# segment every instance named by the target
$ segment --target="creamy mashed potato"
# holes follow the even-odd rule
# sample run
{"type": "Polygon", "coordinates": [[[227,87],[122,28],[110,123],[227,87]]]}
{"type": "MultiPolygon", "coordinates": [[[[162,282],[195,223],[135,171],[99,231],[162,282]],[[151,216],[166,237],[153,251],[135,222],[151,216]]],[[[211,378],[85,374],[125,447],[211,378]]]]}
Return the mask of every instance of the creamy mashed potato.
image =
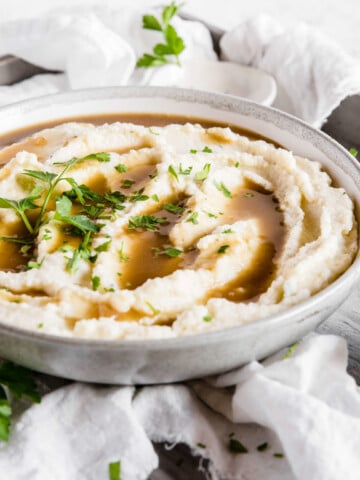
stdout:
{"type": "Polygon", "coordinates": [[[206,128],[192,124],[148,128],[127,123],[116,123],[97,126],[84,123],[68,123],[39,132],[19,143],[2,149],[0,158],[5,164],[0,172],[0,320],[21,327],[59,335],[93,338],[126,339],[172,337],[215,330],[250,322],[278,312],[306,299],[331,283],[351,264],[357,249],[357,236],[352,202],[343,189],[332,187],[330,178],[316,162],[302,158],[262,140],[252,141],[226,128],[206,128]]]}

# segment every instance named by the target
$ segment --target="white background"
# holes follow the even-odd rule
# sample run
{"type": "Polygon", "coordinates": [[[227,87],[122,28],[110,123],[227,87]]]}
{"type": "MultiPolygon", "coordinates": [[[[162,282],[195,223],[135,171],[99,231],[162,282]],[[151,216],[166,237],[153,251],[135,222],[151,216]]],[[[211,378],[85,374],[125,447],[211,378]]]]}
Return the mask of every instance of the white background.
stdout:
{"type": "MultiPolygon", "coordinates": [[[[185,2],[184,10],[225,29],[230,29],[239,23],[260,13],[265,12],[275,16],[285,25],[292,25],[301,21],[305,21],[318,28],[336,41],[347,51],[360,60],[360,35],[359,31],[360,19],[360,0],[189,0],[185,2]]],[[[169,2],[165,0],[97,0],[73,0],[69,1],[63,0],[0,0],[0,22],[27,17],[35,17],[46,11],[56,8],[66,8],[77,5],[86,5],[90,6],[95,4],[108,5],[115,7],[121,7],[129,3],[133,6],[137,5],[144,8],[144,14],[147,6],[169,2]]]]}

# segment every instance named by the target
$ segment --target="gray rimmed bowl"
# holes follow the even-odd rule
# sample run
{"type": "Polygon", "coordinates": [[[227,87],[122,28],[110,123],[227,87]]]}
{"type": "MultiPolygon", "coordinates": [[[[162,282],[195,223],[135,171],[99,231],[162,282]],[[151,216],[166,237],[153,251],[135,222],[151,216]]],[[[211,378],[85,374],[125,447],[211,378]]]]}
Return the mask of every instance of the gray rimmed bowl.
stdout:
{"type": "MultiPolygon", "coordinates": [[[[143,384],[173,382],[223,372],[239,366],[253,359],[260,359],[299,339],[308,332],[314,329],[338,307],[350,293],[360,275],[360,253],[347,271],[329,286],[309,299],[281,313],[253,323],[209,333],[170,339],[113,341],[109,340],[94,340],[58,337],[13,326],[0,319],[0,356],[41,372],[76,380],[102,383],[125,384],[143,384]]],[[[14,104],[0,109],[0,134],[42,122],[93,114],[128,113],[145,113],[187,116],[232,124],[255,132],[271,139],[300,155],[319,161],[338,185],[345,188],[355,203],[357,219],[360,219],[360,166],[348,152],[331,138],[296,118],[281,112],[240,98],[197,91],[158,87],[116,87],[77,91],[42,97],[14,104]]]]}

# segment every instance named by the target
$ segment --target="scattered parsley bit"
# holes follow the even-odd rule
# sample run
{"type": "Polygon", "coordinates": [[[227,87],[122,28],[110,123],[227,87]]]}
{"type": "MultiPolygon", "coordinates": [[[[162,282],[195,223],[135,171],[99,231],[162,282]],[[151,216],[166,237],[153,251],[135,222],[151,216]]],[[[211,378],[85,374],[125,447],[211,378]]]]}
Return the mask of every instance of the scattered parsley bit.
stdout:
{"type": "Polygon", "coordinates": [[[130,201],[130,202],[145,201],[149,199],[149,196],[143,194],[144,190],[144,188],[134,192],[129,199],[130,201]]]}
{"type": "MultiPolygon", "coordinates": [[[[23,222],[26,228],[30,234],[34,234],[34,228],[31,223],[27,215],[28,210],[36,209],[41,208],[33,202],[41,197],[41,196],[38,188],[32,190],[29,196],[24,198],[20,200],[12,200],[0,197],[0,208],[12,209],[16,212],[23,222]]],[[[3,236],[2,239],[6,239],[3,236]]]]}
{"type": "Polygon", "coordinates": [[[43,323],[38,323],[37,326],[38,330],[39,329],[43,328],[43,323]]]}
{"type": "Polygon", "coordinates": [[[184,169],[182,168],[182,164],[180,164],[179,167],[179,174],[184,175],[190,175],[190,174],[192,170],[192,166],[187,167],[189,168],[184,169]]]}
{"type": "Polygon", "coordinates": [[[206,445],[200,442],[198,442],[197,445],[197,447],[204,449],[206,448],[206,445]]]}
{"type": "Polygon", "coordinates": [[[156,132],[150,127],[148,130],[149,132],[150,133],[154,135],[160,135],[160,133],[156,132]]]}
{"type": "Polygon", "coordinates": [[[154,248],[155,253],[158,255],[166,255],[170,257],[175,258],[179,256],[179,255],[183,253],[183,251],[179,249],[172,247],[167,247],[163,249],[163,250],[159,248],[154,248]]]}
{"type": "Polygon", "coordinates": [[[274,452],[273,457],[278,458],[283,458],[284,456],[284,454],[280,453],[275,453],[274,452]]]}
{"type": "Polygon", "coordinates": [[[246,194],[245,192],[244,197],[249,198],[255,197],[254,196],[254,194],[249,192],[247,193],[246,194]]]}
{"type": "Polygon", "coordinates": [[[157,194],[153,194],[151,198],[152,198],[153,201],[157,202],[161,201],[160,200],[157,194]]]}
{"type": "Polygon", "coordinates": [[[40,269],[44,261],[45,257],[40,261],[42,262],[30,261],[26,264],[27,269],[40,269]]]}
{"type": "Polygon", "coordinates": [[[178,214],[179,214],[183,213],[184,209],[185,208],[178,205],[175,205],[171,203],[166,203],[168,204],[164,204],[163,209],[171,213],[178,214]]]}
{"type": "Polygon", "coordinates": [[[34,381],[32,377],[32,372],[27,369],[6,361],[0,365],[0,440],[8,441],[9,437],[9,430],[11,419],[12,410],[4,388],[3,386],[7,387],[10,393],[16,398],[26,397],[36,403],[39,403],[41,399],[34,381]]]}
{"type": "Polygon", "coordinates": [[[50,240],[52,239],[51,232],[50,230],[46,228],[45,231],[44,236],[43,234],[42,240],[50,240]]]}
{"type": "Polygon", "coordinates": [[[23,254],[26,254],[32,247],[31,245],[24,245],[20,248],[20,252],[23,254]]]}
{"type": "Polygon", "coordinates": [[[292,356],[295,351],[299,345],[299,342],[295,342],[295,343],[291,345],[285,354],[283,355],[282,360],[287,359],[292,356]]]}
{"type": "Polygon", "coordinates": [[[257,450],[260,452],[267,450],[269,446],[267,442],[263,443],[257,446],[257,450]]]}
{"type": "Polygon", "coordinates": [[[153,314],[153,315],[157,315],[160,314],[160,310],[156,309],[150,302],[147,301],[145,302],[148,307],[149,307],[153,314]]]}
{"type": "Polygon", "coordinates": [[[143,25],[142,23],[143,28],[162,32],[165,43],[158,43],[153,48],[152,54],[144,53],[142,57],[138,59],[136,65],[138,68],[142,67],[146,68],[153,67],[157,67],[165,64],[174,63],[180,66],[179,56],[185,48],[185,45],[183,40],[178,34],[175,29],[170,23],[173,17],[177,14],[181,7],[181,5],[176,5],[175,2],[171,2],[168,6],[165,6],[162,12],[161,19],[156,18],[154,15],[145,15],[142,17],[143,25]],[[175,63],[172,58],[172,57],[175,57],[175,63]]]}
{"type": "Polygon", "coordinates": [[[203,168],[202,170],[195,174],[195,180],[199,181],[203,181],[208,177],[210,170],[211,166],[208,162],[203,168]]]}
{"type": "Polygon", "coordinates": [[[158,228],[159,224],[161,224],[168,223],[166,219],[153,216],[149,215],[141,215],[137,216],[133,216],[129,218],[128,228],[131,229],[142,228],[151,231],[156,231],[158,228]]]}
{"type": "Polygon", "coordinates": [[[124,173],[128,171],[128,169],[125,165],[120,163],[121,164],[119,164],[114,167],[116,171],[117,170],[120,173],[124,173]]]}
{"type": "Polygon", "coordinates": [[[108,468],[109,480],[121,480],[121,462],[119,461],[115,462],[113,462],[108,465],[108,468]]]}
{"type": "Polygon", "coordinates": [[[91,278],[92,286],[92,290],[97,291],[100,286],[101,281],[99,276],[95,276],[91,278]]]}
{"type": "Polygon", "coordinates": [[[230,245],[222,245],[222,247],[221,245],[217,251],[218,254],[224,254],[229,247],[230,249],[230,245]]]}
{"type": "Polygon", "coordinates": [[[168,172],[177,180],[175,181],[179,181],[178,175],[175,170],[174,166],[170,165],[168,168],[168,172]]]}
{"type": "Polygon", "coordinates": [[[125,179],[122,184],[121,187],[122,188],[126,189],[131,187],[131,186],[136,182],[130,179],[125,179]]]}
{"type": "Polygon", "coordinates": [[[206,212],[209,218],[217,218],[217,215],[210,212],[206,212]]]}
{"type": "Polygon", "coordinates": [[[190,149],[190,153],[193,154],[195,154],[199,151],[195,149],[194,149],[190,149]]]}
{"type": "Polygon", "coordinates": [[[349,151],[349,153],[355,157],[357,157],[358,153],[358,150],[354,148],[350,148],[349,151]]]}
{"type": "Polygon", "coordinates": [[[208,316],[203,316],[203,321],[206,322],[210,322],[212,321],[212,317],[207,315],[208,316]]]}
{"type": "Polygon", "coordinates": [[[119,251],[119,258],[121,262],[126,262],[130,259],[129,258],[124,252],[124,242],[122,242],[121,247],[119,251]]]}
{"type": "Polygon", "coordinates": [[[156,179],[156,178],[158,175],[158,173],[156,169],[155,170],[152,174],[149,175],[150,180],[151,179],[156,179]]]}
{"type": "Polygon", "coordinates": [[[248,453],[248,449],[238,440],[234,438],[230,438],[228,446],[230,452],[238,454],[241,454],[248,453]]]}
{"type": "Polygon", "coordinates": [[[240,164],[237,160],[237,163],[236,161],[234,165],[237,169],[240,165],[240,164]]]}
{"type": "Polygon", "coordinates": [[[97,252],[102,252],[107,251],[112,241],[111,239],[108,240],[98,246],[94,249],[97,252]]]}
{"type": "Polygon", "coordinates": [[[230,228],[225,229],[222,233],[225,234],[230,234],[235,232],[230,228]]]}
{"type": "Polygon", "coordinates": [[[194,224],[194,225],[199,224],[198,217],[198,212],[193,212],[188,218],[186,221],[186,222],[190,222],[194,224]]]}
{"type": "Polygon", "coordinates": [[[228,198],[232,198],[232,194],[231,193],[226,187],[223,182],[219,183],[221,184],[215,183],[214,184],[217,189],[218,190],[223,193],[224,196],[228,198]]]}
{"type": "Polygon", "coordinates": [[[213,153],[213,150],[207,146],[205,146],[202,150],[202,152],[207,153],[213,153]]]}

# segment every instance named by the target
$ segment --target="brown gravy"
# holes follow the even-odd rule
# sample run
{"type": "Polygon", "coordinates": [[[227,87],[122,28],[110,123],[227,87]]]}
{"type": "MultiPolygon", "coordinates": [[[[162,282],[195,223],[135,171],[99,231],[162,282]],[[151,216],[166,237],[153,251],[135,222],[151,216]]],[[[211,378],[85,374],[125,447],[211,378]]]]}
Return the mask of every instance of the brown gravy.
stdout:
{"type": "MultiPolygon", "coordinates": [[[[267,289],[275,274],[275,266],[274,261],[281,250],[284,237],[283,218],[278,208],[276,199],[272,193],[265,191],[258,186],[250,183],[245,187],[233,193],[233,197],[228,203],[224,212],[212,212],[218,214],[218,221],[223,225],[240,219],[255,218],[259,220],[263,237],[263,242],[250,269],[241,272],[237,278],[222,288],[211,292],[211,296],[224,297],[234,302],[252,300],[267,289]]],[[[154,211],[148,213],[166,220],[166,224],[154,232],[137,229],[127,232],[127,247],[123,257],[119,264],[119,272],[118,287],[134,289],[144,283],[147,279],[165,276],[180,268],[190,268],[197,256],[196,248],[192,247],[175,257],[163,254],[164,249],[172,246],[168,235],[171,228],[182,215],[165,211],[162,204],[154,204],[154,211]]],[[[207,128],[215,126],[225,127],[229,126],[232,130],[253,140],[265,140],[278,146],[274,142],[249,131],[230,125],[192,117],[165,115],[133,114],[108,114],[73,117],[41,123],[10,132],[0,137],[0,164],[4,164],[19,151],[24,150],[38,154],[43,146],[42,138],[33,139],[27,137],[45,128],[49,128],[65,122],[73,121],[92,123],[97,125],[119,121],[151,126],[162,126],[172,123],[198,123],[207,128]]],[[[120,175],[118,189],[127,196],[144,187],[157,166],[144,165],[131,168],[125,173],[120,175]],[[122,183],[124,179],[129,179],[133,182],[130,187],[124,187],[122,183]]],[[[28,262],[29,254],[20,252],[20,245],[0,240],[0,269],[10,271],[21,269],[28,262]]],[[[13,225],[6,228],[0,226],[0,236],[23,235],[22,231],[14,231],[13,225]]],[[[186,209],[186,199],[169,199],[169,203],[177,204],[186,209]]],[[[97,186],[89,183],[89,187],[100,193],[105,193],[98,182],[97,186]]]]}

